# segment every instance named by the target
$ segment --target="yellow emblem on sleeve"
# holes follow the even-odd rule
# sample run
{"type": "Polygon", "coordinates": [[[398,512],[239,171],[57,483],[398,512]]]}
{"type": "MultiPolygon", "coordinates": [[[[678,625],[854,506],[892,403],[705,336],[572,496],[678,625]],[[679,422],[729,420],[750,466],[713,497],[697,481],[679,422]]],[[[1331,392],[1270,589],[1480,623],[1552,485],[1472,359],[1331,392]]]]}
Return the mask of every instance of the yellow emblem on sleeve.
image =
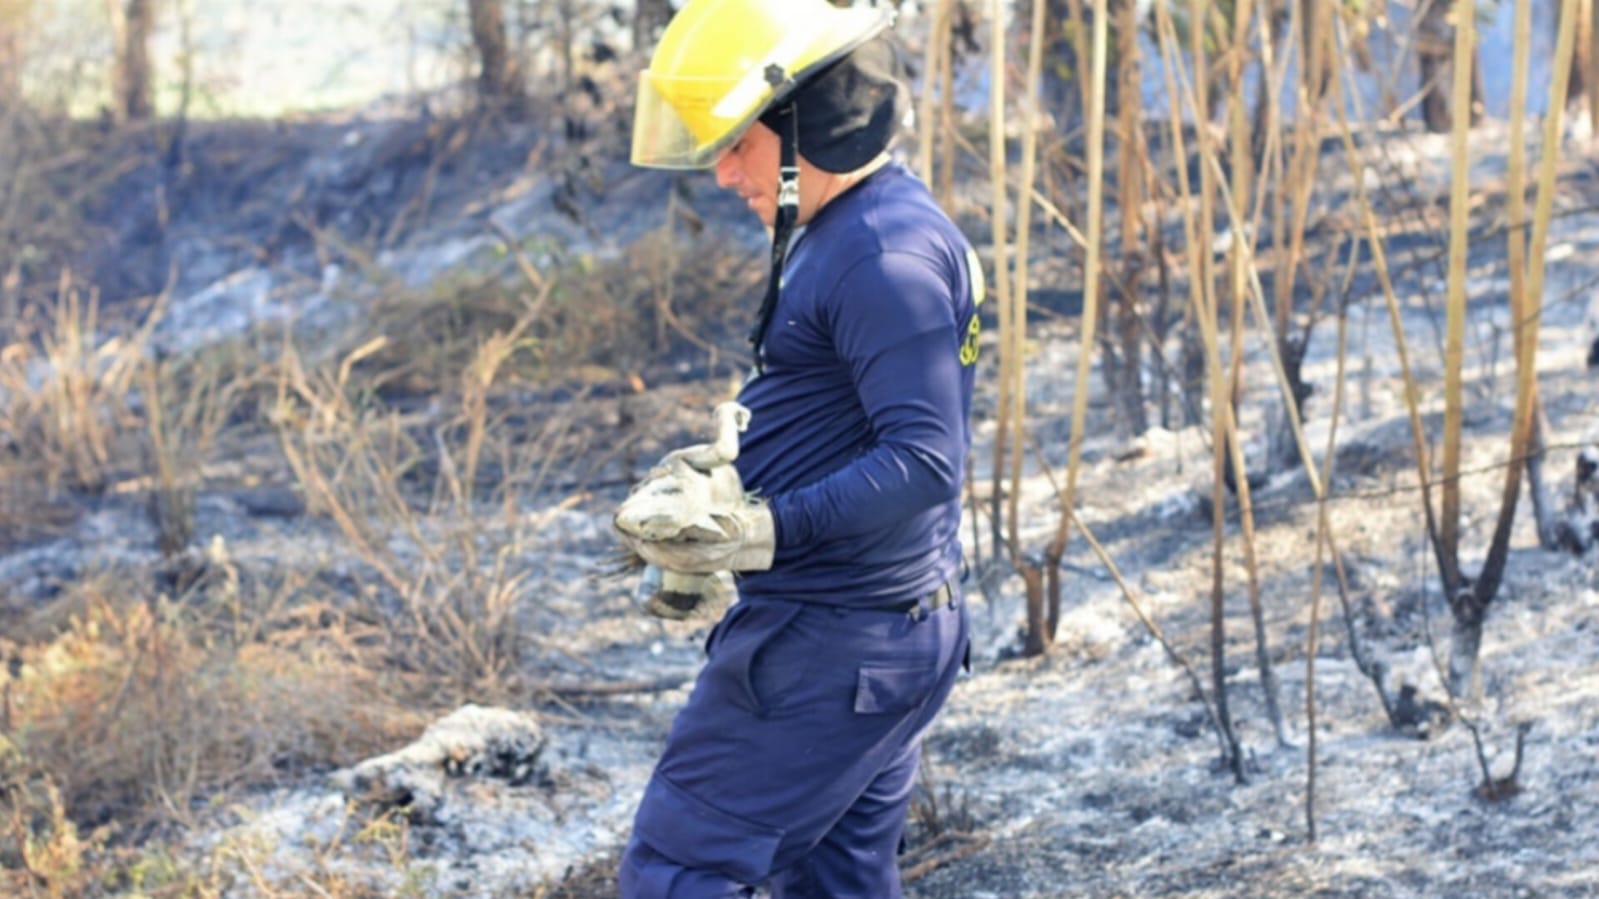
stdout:
{"type": "Polygon", "coordinates": [[[977,361],[979,353],[979,339],[981,331],[981,323],[980,316],[974,312],[970,317],[966,331],[966,335],[962,343],[959,355],[960,361],[963,366],[971,366],[977,361]]]}
{"type": "MultiPolygon", "coordinates": [[[[979,314],[974,311],[968,322],[965,335],[959,353],[960,362],[964,366],[974,365],[979,355],[979,339],[981,332],[981,323],[979,314]]],[[[986,285],[980,260],[975,250],[969,246],[966,250],[966,258],[974,305],[980,306],[986,298],[986,285]]]]}

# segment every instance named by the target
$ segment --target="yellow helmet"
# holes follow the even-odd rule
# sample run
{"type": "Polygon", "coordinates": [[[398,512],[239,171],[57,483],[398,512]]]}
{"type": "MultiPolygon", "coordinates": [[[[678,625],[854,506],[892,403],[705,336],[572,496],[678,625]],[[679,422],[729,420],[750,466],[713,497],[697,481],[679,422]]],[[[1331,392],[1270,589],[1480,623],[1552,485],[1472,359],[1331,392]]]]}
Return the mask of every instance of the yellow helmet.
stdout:
{"type": "Polygon", "coordinates": [[[792,90],[803,78],[837,60],[887,28],[894,17],[886,8],[837,8],[825,0],[688,0],[667,26],[640,80],[635,111],[631,160],[636,166],[673,169],[704,169],[714,166],[720,153],[735,142],[762,113],[792,90]]]}

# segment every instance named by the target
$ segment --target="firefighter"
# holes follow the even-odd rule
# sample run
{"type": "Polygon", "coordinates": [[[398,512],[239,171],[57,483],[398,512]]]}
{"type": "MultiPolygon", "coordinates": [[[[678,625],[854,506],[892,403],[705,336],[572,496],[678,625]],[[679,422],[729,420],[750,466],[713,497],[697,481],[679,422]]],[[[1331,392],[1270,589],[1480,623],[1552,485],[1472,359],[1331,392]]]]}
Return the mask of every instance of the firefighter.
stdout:
{"type": "Polygon", "coordinates": [[[707,659],[641,799],[619,873],[623,897],[745,897],[764,887],[775,897],[895,897],[901,895],[897,858],[924,734],[951,691],[969,650],[958,535],[983,284],[976,254],[921,181],[889,152],[908,107],[887,9],[835,7],[824,0],[689,0],[667,25],[638,86],[631,160],[644,167],[714,170],[718,186],[736,193],[772,232],[771,275],[751,333],[754,364],[737,397],[750,415],[734,462],[743,491],[718,508],[687,510],[717,523],[692,539],[621,536],[647,562],[680,575],[734,571],[738,598],[707,639],[707,659]]]}

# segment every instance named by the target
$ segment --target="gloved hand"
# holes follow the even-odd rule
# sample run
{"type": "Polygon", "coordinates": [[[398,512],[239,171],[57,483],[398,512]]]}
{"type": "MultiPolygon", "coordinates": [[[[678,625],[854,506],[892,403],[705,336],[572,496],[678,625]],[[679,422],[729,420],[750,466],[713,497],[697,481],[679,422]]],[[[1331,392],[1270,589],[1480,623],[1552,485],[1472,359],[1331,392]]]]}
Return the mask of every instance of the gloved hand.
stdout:
{"type": "Polygon", "coordinates": [[[737,433],[748,424],[749,411],[736,403],[724,403],[715,410],[717,425],[714,441],[669,453],[624,500],[612,522],[627,549],[664,570],[689,575],[725,571],[755,571],[770,568],[775,547],[775,527],[767,502],[747,495],[733,462],[738,453],[737,433]]]}
{"type": "Polygon", "coordinates": [[[680,535],[661,539],[648,539],[628,532],[618,523],[623,542],[648,562],[670,572],[707,575],[720,571],[744,572],[765,570],[771,567],[775,550],[775,525],[766,501],[752,498],[740,501],[738,506],[717,508],[680,535]]]}

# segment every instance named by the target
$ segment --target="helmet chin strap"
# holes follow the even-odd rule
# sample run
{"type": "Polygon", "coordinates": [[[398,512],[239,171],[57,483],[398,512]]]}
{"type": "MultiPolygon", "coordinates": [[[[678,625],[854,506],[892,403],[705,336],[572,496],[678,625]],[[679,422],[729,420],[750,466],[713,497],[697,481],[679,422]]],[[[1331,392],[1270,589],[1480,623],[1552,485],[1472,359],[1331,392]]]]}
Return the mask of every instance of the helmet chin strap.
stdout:
{"type": "Polygon", "coordinates": [[[758,313],[756,324],[749,337],[753,350],[756,373],[764,372],[764,341],[777,303],[788,246],[798,218],[799,191],[798,144],[798,116],[794,104],[789,103],[781,117],[783,124],[779,129],[780,155],[779,184],[771,250],[771,268],[765,294],[758,313]]]}

